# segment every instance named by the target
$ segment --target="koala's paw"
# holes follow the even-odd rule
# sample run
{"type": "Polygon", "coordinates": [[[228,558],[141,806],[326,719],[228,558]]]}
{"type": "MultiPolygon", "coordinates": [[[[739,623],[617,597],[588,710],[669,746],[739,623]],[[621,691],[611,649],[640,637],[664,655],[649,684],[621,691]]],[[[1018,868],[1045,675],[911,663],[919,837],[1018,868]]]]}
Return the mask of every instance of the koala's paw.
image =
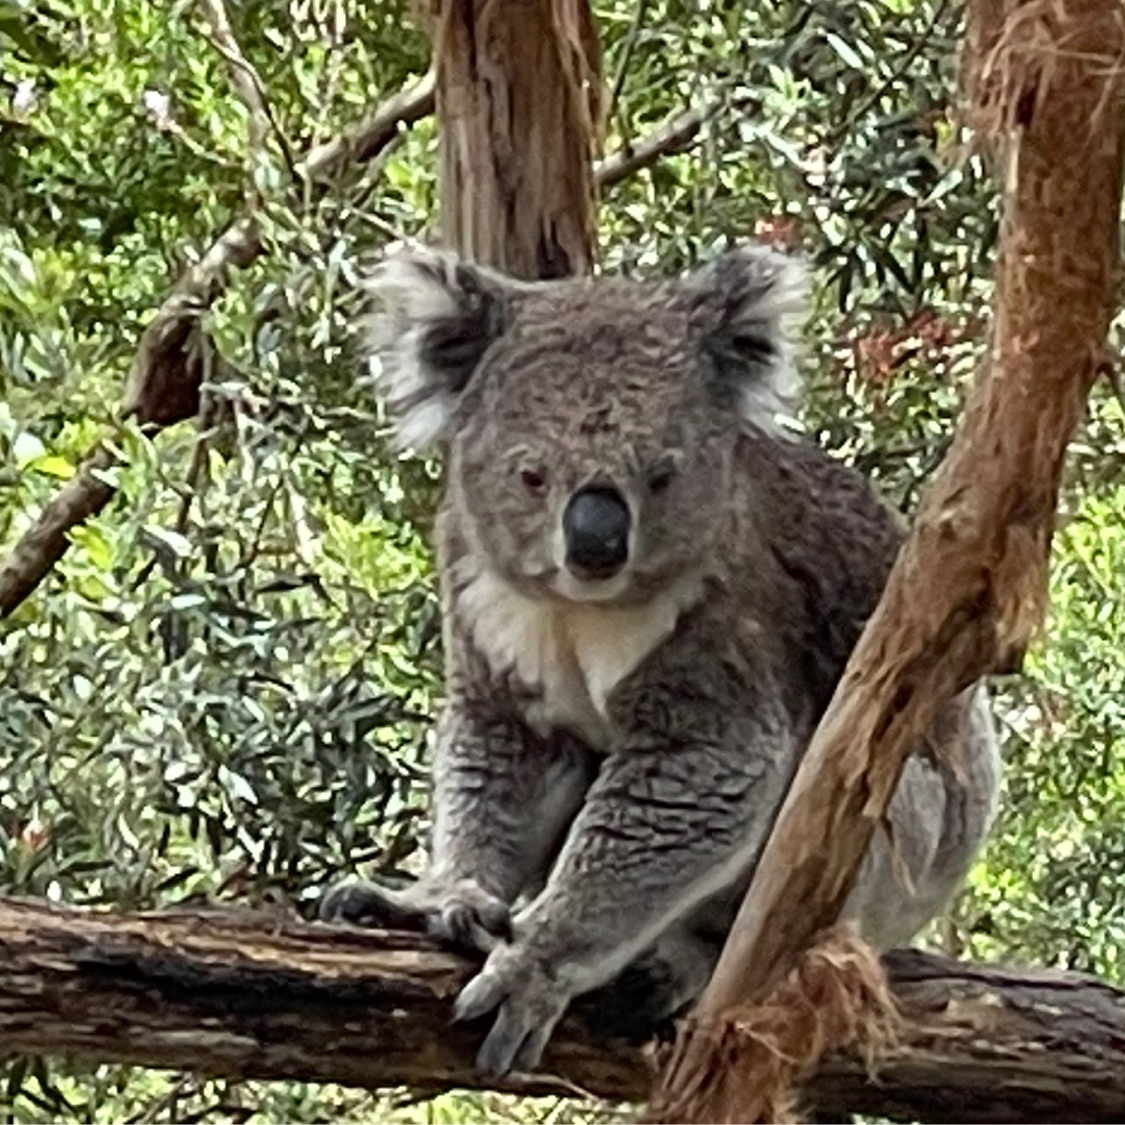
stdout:
{"type": "Polygon", "coordinates": [[[426,912],[410,902],[404,894],[366,880],[351,880],[331,886],[321,898],[318,909],[319,919],[329,923],[342,922],[375,928],[426,931],[426,912]]]}
{"type": "Polygon", "coordinates": [[[493,1078],[502,1077],[514,1071],[532,1071],[538,1064],[554,1028],[564,1013],[571,997],[554,976],[527,954],[526,949],[518,944],[499,946],[492,952],[480,973],[464,987],[455,1004],[454,1021],[475,1020],[498,1008],[495,1021],[477,1055],[476,1068],[481,1075],[493,1078]]]}
{"type": "Polygon", "coordinates": [[[501,942],[511,942],[513,935],[510,907],[506,903],[482,889],[478,884],[470,880],[460,880],[450,885],[433,887],[427,911],[427,933],[460,949],[489,953],[501,942]]]}
{"type": "Polygon", "coordinates": [[[447,883],[421,881],[400,892],[368,881],[358,880],[340,884],[330,889],[321,901],[319,914],[322,920],[332,922],[342,921],[371,927],[420,931],[464,951],[487,953],[501,941],[510,940],[512,935],[509,906],[469,879],[447,883]]]}

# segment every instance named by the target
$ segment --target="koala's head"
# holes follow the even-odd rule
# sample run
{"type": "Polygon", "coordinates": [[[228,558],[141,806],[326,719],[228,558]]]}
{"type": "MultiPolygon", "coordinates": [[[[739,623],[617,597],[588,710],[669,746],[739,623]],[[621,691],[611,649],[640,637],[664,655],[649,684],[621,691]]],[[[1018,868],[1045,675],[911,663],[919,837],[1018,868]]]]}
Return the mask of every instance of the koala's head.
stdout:
{"type": "Polygon", "coordinates": [[[786,330],[802,304],[803,274],[794,261],[770,251],[748,246],[733,250],[684,278],[647,281],[602,277],[538,283],[521,282],[437,251],[407,250],[386,259],[371,283],[381,309],[374,322],[372,345],[400,444],[418,449],[439,443],[447,449],[451,508],[466,540],[500,575],[528,593],[577,601],[640,601],[712,557],[730,517],[731,471],[738,436],[748,423],[769,432],[797,394],[786,330]]]}

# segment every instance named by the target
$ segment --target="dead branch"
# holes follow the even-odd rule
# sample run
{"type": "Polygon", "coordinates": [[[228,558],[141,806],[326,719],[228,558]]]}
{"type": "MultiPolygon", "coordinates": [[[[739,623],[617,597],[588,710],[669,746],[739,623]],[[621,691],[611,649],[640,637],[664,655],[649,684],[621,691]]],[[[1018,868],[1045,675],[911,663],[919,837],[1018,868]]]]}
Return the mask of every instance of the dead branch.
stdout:
{"type": "MultiPolygon", "coordinates": [[[[406,1087],[426,1092],[481,1085],[471,1063],[483,1029],[448,1024],[452,999],[474,968],[416,935],[304,924],[273,913],[208,909],[132,915],[97,914],[7,898],[0,904],[0,1053],[67,1055],[94,1061],[191,1070],[212,1076],[323,1081],[367,1088],[406,1087]]],[[[987,1122],[1125,1121],[1125,994],[1089,977],[968,965],[908,950],[889,955],[885,963],[904,1016],[905,1039],[871,1077],[857,1056],[826,1059],[804,1092],[819,1117],[840,1121],[852,1113],[926,1121],[987,1122]]],[[[599,1041],[586,1029],[597,1021],[586,1011],[570,1015],[557,1032],[539,1074],[514,1078],[501,1088],[521,1093],[588,1094],[617,1101],[638,1101],[649,1087],[650,1062],[641,1050],[599,1041]]]]}

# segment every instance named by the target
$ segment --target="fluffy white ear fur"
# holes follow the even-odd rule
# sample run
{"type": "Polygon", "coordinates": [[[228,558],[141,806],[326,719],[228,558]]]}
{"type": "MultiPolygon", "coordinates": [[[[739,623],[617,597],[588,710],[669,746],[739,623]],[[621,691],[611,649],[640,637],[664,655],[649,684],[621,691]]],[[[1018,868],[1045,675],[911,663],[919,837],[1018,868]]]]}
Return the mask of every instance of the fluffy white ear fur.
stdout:
{"type": "Polygon", "coordinates": [[[375,271],[366,285],[376,307],[368,323],[367,344],[379,387],[395,425],[397,446],[423,451],[445,437],[458,398],[490,344],[503,332],[508,296],[523,288],[524,284],[459,258],[456,254],[417,246],[392,252],[375,271]]]}
{"type": "Polygon", "coordinates": [[[782,419],[791,418],[801,400],[802,386],[796,367],[796,336],[805,312],[807,283],[804,264],[784,254],[761,246],[745,245],[730,250],[691,277],[709,346],[728,371],[725,377],[736,381],[735,405],[741,415],[759,427],[781,435],[789,433],[782,419]]]}
{"type": "MultiPolygon", "coordinates": [[[[465,261],[452,253],[415,246],[392,251],[376,269],[367,286],[376,308],[368,324],[367,343],[377,383],[395,427],[398,447],[427,451],[445,437],[459,396],[489,347],[503,333],[510,297],[551,283],[522,282],[465,261]]],[[[786,434],[784,420],[799,404],[801,389],[795,366],[794,332],[804,311],[805,271],[795,259],[758,245],[735,247],[683,281],[693,308],[692,318],[717,366],[719,391],[749,422],[775,433],[786,434]]]]}

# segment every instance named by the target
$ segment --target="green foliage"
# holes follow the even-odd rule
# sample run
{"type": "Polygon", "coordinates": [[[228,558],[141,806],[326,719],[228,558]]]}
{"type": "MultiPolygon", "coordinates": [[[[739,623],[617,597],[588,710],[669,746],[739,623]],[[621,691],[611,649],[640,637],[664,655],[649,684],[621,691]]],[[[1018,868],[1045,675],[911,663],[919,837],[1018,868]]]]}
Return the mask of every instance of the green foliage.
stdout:
{"type": "MultiPolygon", "coordinates": [[[[417,124],[382,158],[315,196],[292,188],[287,160],[351,124],[429,64],[407,0],[246,1],[229,5],[239,45],[262,78],[278,133],[251,154],[246,113],[196,4],[155,0],[0,0],[0,546],[7,551],[105,432],[123,455],[114,503],[75,534],[67,557],[0,632],[0,890],[141,909],[200,895],[242,901],[281,896],[304,906],[325,880],[360,864],[410,870],[425,834],[424,738],[437,696],[440,639],[427,542],[438,468],[392,456],[356,357],[357,274],[388,240],[430,228],[435,206],[434,122],[417,124]],[[208,428],[181,426],[151,441],[114,414],[143,327],[174,280],[244,209],[256,193],[268,255],[238,276],[203,319],[214,344],[208,428]]],[[[669,155],[607,192],[600,221],[606,267],[675,270],[752,231],[801,247],[815,272],[814,315],[808,332],[809,428],[909,509],[941,455],[983,346],[997,208],[983,167],[961,155],[950,105],[960,6],[941,0],[750,3],[598,0],[608,76],[622,76],[606,147],[629,145],[684,106],[724,101],[692,151],[669,155]]],[[[1125,913],[1125,858],[1117,831],[1125,802],[1121,659],[1125,581],[1125,441],[1120,407],[1099,393],[1083,441],[1075,446],[1066,508],[1073,515],[1057,541],[1051,623],[1023,678],[1001,686],[1009,774],[1002,824],[942,940],[982,956],[1089,968],[1119,980],[1125,913]]],[[[351,1092],[293,1084],[216,1083],[110,1067],[79,1069],[36,1060],[11,1067],[0,1115],[12,1120],[363,1120],[596,1119],[592,1107],[452,1095],[408,1108],[351,1092]]]]}
{"type": "Polygon", "coordinates": [[[1125,930],[1125,841],[1118,829],[1125,790],[1125,756],[1122,752],[1125,709],[1122,693],[1121,653],[1125,627],[1125,601],[1121,598],[1125,561],[1125,489],[1119,484],[1102,495],[1086,494],[1057,539],[1051,589],[1052,604],[1044,640],[1028,658],[1028,684],[1012,685],[1006,693],[1006,755],[1009,771],[1008,798],[973,905],[978,914],[969,939],[975,955],[1088,971],[1121,982],[1125,930]]]}

